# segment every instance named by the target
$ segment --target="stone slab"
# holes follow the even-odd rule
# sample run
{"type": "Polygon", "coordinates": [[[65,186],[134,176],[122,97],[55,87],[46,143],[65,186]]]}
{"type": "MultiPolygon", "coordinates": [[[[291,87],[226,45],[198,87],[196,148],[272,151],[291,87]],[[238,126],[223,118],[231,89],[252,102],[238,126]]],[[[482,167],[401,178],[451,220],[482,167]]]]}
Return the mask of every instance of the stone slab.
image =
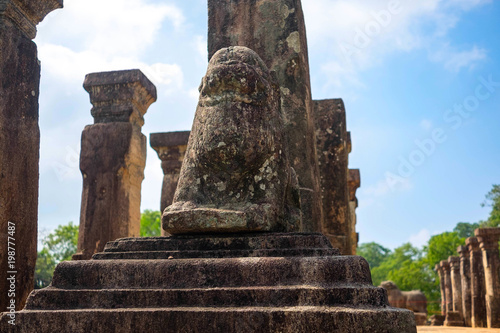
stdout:
{"type": "MultiPolygon", "coordinates": [[[[114,309],[59,310],[55,311],[24,311],[17,314],[17,321],[23,325],[6,327],[4,333],[33,333],[33,327],[37,327],[37,333],[69,332],[76,333],[99,332],[106,333],[139,332],[143,333],[152,332],[192,333],[231,332],[238,333],[263,332],[276,333],[280,332],[309,333],[413,333],[417,331],[411,311],[393,308],[354,307],[294,307],[286,308],[278,307],[207,308],[197,307],[196,308],[114,309]]],[[[0,318],[0,327],[4,327],[6,316],[0,318]]]]}

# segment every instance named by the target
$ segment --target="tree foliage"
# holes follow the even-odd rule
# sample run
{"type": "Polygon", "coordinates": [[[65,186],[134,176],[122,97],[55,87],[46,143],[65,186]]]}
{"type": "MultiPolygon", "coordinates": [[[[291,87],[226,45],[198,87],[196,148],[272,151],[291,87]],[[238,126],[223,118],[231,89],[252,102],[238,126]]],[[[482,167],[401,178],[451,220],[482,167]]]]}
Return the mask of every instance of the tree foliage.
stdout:
{"type": "Polygon", "coordinates": [[[490,191],[486,196],[486,200],[482,204],[483,207],[491,207],[491,211],[488,219],[482,222],[482,226],[489,227],[500,227],[500,185],[494,185],[490,191]]]}
{"type": "Polygon", "coordinates": [[[474,230],[480,227],[480,223],[472,223],[460,222],[455,226],[456,227],[452,230],[457,233],[459,237],[463,238],[474,237],[474,230]]]}
{"type": "Polygon", "coordinates": [[[425,262],[432,268],[438,263],[442,260],[447,260],[449,256],[457,256],[457,247],[465,244],[465,238],[459,236],[457,232],[444,232],[437,235],[432,236],[428,242],[428,244],[424,246],[425,258],[425,262]]]}
{"type": "Polygon", "coordinates": [[[143,237],[153,237],[161,235],[161,211],[145,210],[141,215],[141,219],[140,236],[143,237]]]}
{"type": "Polygon", "coordinates": [[[374,242],[369,243],[364,243],[359,246],[357,250],[357,254],[363,257],[367,260],[369,264],[371,269],[379,266],[382,262],[389,254],[391,252],[390,249],[384,247],[374,242]]]}
{"type": "Polygon", "coordinates": [[[43,249],[37,253],[37,260],[35,268],[35,288],[37,289],[46,287],[50,284],[55,267],[60,262],[66,260],[70,260],[73,254],[76,253],[78,237],[78,225],[74,225],[72,221],[65,225],[60,225],[51,233],[42,239],[43,249]]]}

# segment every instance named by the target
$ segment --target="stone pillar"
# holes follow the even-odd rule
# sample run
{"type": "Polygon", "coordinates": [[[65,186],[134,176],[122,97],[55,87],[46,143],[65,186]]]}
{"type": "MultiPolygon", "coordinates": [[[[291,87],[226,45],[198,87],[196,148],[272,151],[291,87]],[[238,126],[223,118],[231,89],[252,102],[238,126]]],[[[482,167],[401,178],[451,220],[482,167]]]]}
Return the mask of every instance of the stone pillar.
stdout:
{"type": "Polygon", "coordinates": [[[484,271],[482,261],[482,254],[479,247],[479,243],[476,237],[471,237],[466,239],[466,244],[470,254],[470,265],[471,287],[471,321],[472,327],[487,327],[485,298],[484,271]]]}
{"type": "Polygon", "coordinates": [[[444,271],[440,264],[436,264],[435,266],[435,270],[437,273],[439,277],[440,286],[441,298],[441,314],[445,316],[447,311],[446,304],[446,295],[445,280],[445,276],[444,271]]]}
{"type": "Polygon", "coordinates": [[[358,206],[358,201],[356,197],[356,190],[360,187],[361,183],[360,178],[360,169],[349,169],[348,177],[349,199],[349,217],[350,221],[349,226],[350,226],[351,244],[351,254],[354,255],[356,254],[358,242],[359,235],[356,231],[357,218],[356,213],[356,209],[358,206]]]}
{"type": "Polygon", "coordinates": [[[481,228],[475,230],[475,235],[479,242],[482,253],[485,281],[485,285],[486,297],[485,297],[487,313],[487,324],[488,328],[500,328],[500,262],[499,247],[498,243],[500,238],[500,228],[481,228]]]}
{"type": "Polygon", "coordinates": [[[328,100],[314,101],[314,110],[316,130],[316,143],[317,155],[320,172],[321,195],[323,208],[323,220],[322,231],[329,239],[334,247],[339,248],[342,254],[352,254],[352,246],[351,242],[349,212],[348,163],[348,139],[346,127],[346,117],[344,104],[341,99],[330,99],[328,100]]]}
{"type": "Polygon", "coordinates": [[[471,317],[471,292],[470,269],[470,254],[467,246],[458,246],[457,251],[460,255],[460,274],[461,278],[462,298],[462,313],[464,318],[465,326],[470,327],[472,326],[471,317]]]}
{"type": "Polygon", "coordinates": [[[83,187],[78,245],[78,253],[72,258],[87,260],[95,253],[103,250],[106,243],[119,238],[140,236],[140,216],[141,184],[144,177],[144,170],[146,158],[146,137],[140,132],[144,122],[143,117],[149,107],[156,99],[156,88],[139,69],[88,74],[85,79],[84,87],[90,95],[90,100],[93,106],[91,113],[94,118],[94,124],[86,127],[82,134],[82,143],[80,161],[80,167],[83,178],[83,187]]]}
{"type": "MultiPolygon", "coordinates": [[[[303,217],[303,232],[321,232],[322,212],[318,164],[315,145],[313,104],[311,94],[308,53],[303,12],[300,0],[208,0],[209,25],[208,30],[208,53],[209,59],[221,48],[232,46],[245,46],[255,51],[263,60],[271,71],[275,72],[281,92],[281,109],[284,115],[284,124],[291,165],[298,176],[303,217]]],[[[341,182],[345,185],[346,177],[341,182]]],[[[328,177],[332,177],[329,172],[328,177]]]]}
{"type": "MultiPolygon", "coordinates": [[[[164,211],[166,207],[172,203],[179,178],[182,162],[184,158],[190,133],[190,131],[180,131],[182,132],[151,133],[150,138],[150,145],[157,153],[161,161],[162,170],[164,175],[162,187],[160,207],[160,212],[164,211]]],[[[161,232],[162,236],[169,236],[162,228],[161,232]]]]}
{"type": "Polygon", "coordinates": [[[450,256],[448,260],[450,264],[451,281],[452,285],[453,301],[453,311],[460,313],[462,316],[462,289],[461,285],[460,266],[460,258],[455,256],[450,256]]]}
{"type": "Polygon", "coordinates": [[[0,313],[14,308],[18,310],[23,308],[27,297],[34,285],[34,272],[37,254],[38,183],[39,177],[39,141],[38,108],[40,73],[40,64],[37,58],[37,47],[32,40],[36,35],[36,25],[43,20],[48,13],[62,6],[62,0],[40,0],[36,1],[16,0],[0,0],[0,246],[0,313]],[[15,291],[15,296],[8,296],[11,285],[15,291]]]}
{"type": "Polygon", "coordinates": [[[444,275],[444,281],[445,295],[446,295],[445,299],[445,303],[446,313],[453,311],[453,301],[452,286],[449,261],[444,260],[440,262],[440,266],[442,271],[444,275]]]}

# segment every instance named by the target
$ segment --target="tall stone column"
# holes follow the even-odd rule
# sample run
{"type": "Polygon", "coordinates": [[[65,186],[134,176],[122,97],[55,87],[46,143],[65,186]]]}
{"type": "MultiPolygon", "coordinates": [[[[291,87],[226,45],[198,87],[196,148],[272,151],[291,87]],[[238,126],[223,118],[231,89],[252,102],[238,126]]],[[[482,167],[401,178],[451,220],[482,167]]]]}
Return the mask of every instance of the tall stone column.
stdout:
{"type": "Polygon", "coordinates": [[[471,237],[466,239],[466,244],[470,254],[470,265],[471,287],[471,321],[472,327],[487,327],[485,298],[484,271],[482,260],[482,254],[479,247],[479,243],[476,237],[471,237]]]}
{"type": "MultiPolygon", "coordinates": [[[[308,54],[304,18],[300,0],[208,0],[209,25],[208,30],[208,52],[209,60],[221,48],[232,46],[245,46],[255,51],[262,59],[270,70],[275,72],[281,92],[281,109],[284,115],[285,135],[289,149],[290,161],[298,177],[301,202],[301,209],[303,213],[303,232],[320,232],[322,219],[321,194],[314,128],[314,113],[311,92],[308,54]]],[[[345,194],[344,203],[347,211],[347,194],[345,194]]],[[[345,187],[346,176],[341,181],[345,187]]],[[[330,173],[324,176],[333,177],[330,173]]]]}
{"type": "Polygon", "coordinates": [[[334,247],[339,248],[342,254],[352,254],[352,246],[351,242],[349,212],[348,163],[348,139],[346,127],[346,117],[344,104],[341,99],[327,99],[329,100],[314,101],[314,109],[316,132],[316,141],[317,155],[321,178],[320,179],[322,204],[323,206],[323,220],[322,231],[328,238],[334,247]]]}
{"type": "MultiPolygon", "coordinates": [[[[164,175],[162,187],[160,207],[160,212],[163,212],[167,206],[171,204],[176,190],[180,174],[180,170],[185,154],[190,133],[190,131],[183,131],[179,132],[151,133],[150,138],[150,145],[157,153],[161,161],[162,170],[164,175]]],[[[161,232],[162,236],[169,236],[162,228],[161,232]]]]}
{"type": "Polygon", "coordinates": [[[83,178],[83,186],[78,247],[78,253],[72,258],[87,260],[95,253],[103,250],[106,243],[119,238],[140,236],[140,217],[141,185],[144,175],[146,156],[146,137],[140,132],[144,122],[143,117],[149,107],[156,99],[156,88],[139,69],[122,71],[95,73],[86,76],[84,87],[90,95],[90,100],[93,106],[91,113],[94,118],[94,124],[86,127],[82,134],[82,143],[80,161],[80,167],[83,178]]]}
{"type": "Polygon", "coordinates": [[[450,264],[451,281],[452,285],[453,301],[453,311],[457,312],[462,314],[462,289],[461,285],[460,266],[460,258],[455,256],[450,256],[448,260],[450,264]]]}
{"type": "Polygon", "coordinates": [[[456,265],[455,260],[450,257],[448,261],[441,261],[441,266],[443,270],[445,277],[446,301],[446,318],[444,322],[444,326],[463,326],[463,321],[461,313],[457,310],[461,304],[461,299],[459,303],[456,301],[457,295],[457,281],[460,277],[459,276],[459,265],[460,264],[456,265]],[[453,263],[453,266],[458,266],[458,270],[450,265],[453,263]]]}
{"type": "Polygon", "coordinates": [[[446,305],[446,295],[445,280],[445,276],[444,271],[440,264],[436,264],[435,266],[435,270],[437,273],[439,277],[440,286],[441,300],[441,313],[442,315],[446,315],[447,310],[446,305]]]}
{"type": "Polygon", "coordinates": [[[475,235],[479,242],[482,253],[485,281],[487,318],[487,324],[488,328],[500,328],[500,262],[499,247],[498,243],[500,238],[500,228],[481,228],[475,230],[475,235]]]}
{"type": "Polygon", "coordinates": [[[470,269],[470,254],[467,246],[458,246],[457,251],[460,255],[460,274],[461,278],[462,298],[462,311],[464,319],[465,324],[468,328],[472,326],[471,317],[471,292],[470,269]]]}
{"type": "Polygon", "coordinates": [[[23,308],[27,297],[34,285],[34,272],[37,254],[38,183],[39,179],[39,155],[40,137],[38,120],[39,116],[39,103],[40,64],[37,58],[37,47],[32,40],[36,35],[36,25],[43,20],[48,13],[62,6],[63,0],[40,0],[36,1],[16,0],[0,0],[0,247],[0,312],[23,308]],[[10,289],[15,289],[15,295],[8,296],[10,289]]]}
{"type": "Polygon", "coordinates": [[[448,261],[444,260],[440,262],[440,266],[442,270],[444,277],[444,285],[446,297],[445,302],[446,313],[453,311],[453,299],[452,286],[450,270],[450,265],[448,261]]]}
{"type": "Polygon", "coordinates": [[[360,187],[361,183],[360,176],[360,169],[349,169],[348,179],[349,197],[349,214],[350,224],[351,246],[351,254],[355,255],[357,250],[358,241],[359,235],[356,231],[357,218],[356,213],[356,209],[358,206],[358,201],[356,195],[356,190],[360,187]]]}

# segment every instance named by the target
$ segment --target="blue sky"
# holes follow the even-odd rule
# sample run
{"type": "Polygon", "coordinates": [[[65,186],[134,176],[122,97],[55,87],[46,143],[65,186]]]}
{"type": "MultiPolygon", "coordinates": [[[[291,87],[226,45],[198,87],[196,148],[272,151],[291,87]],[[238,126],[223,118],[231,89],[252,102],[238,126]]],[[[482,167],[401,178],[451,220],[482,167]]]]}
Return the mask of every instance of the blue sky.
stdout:
{"type": "MultiPolygon", "coordinates": [[[[350,168],[361,168],[362,186],[358,191],[358,229],[361,242],[375,241],[393,249],[408,240],[419,247],[433,234],[452,229],[457,222],[474,222],[487,217],[489,209],[479,206],[492,185],[500,182],[500,142],[498,133],[500,98],[500,3],[486,0],[303,0],[308,37],[313,99],[343,97],[347,110],[348,129],[352,132],[353,150],[350,156],[350,168]]],[[[92,123],[88,95],[82,88],[84,75],[91,72],[139,68],[157,85],[158,101],[152,105],[145,116],[144,134],[149,137],[149,133],[190,129],[198,97],[197,88],[207,66],[206,46],[207,20],[206,0],[65,0],[65,8],[52,13],[40,24],[37,39],[42,69],[40,108],[41,139],[39,229],[42,235],[62,224],[79,221],[82,181],[78,166],[80,138],[84,126],[92,123]]],[[[162,176],[159,159],[154,151],[149,148],[142,194],[141,209],[159,209],[162,176]]]]}

